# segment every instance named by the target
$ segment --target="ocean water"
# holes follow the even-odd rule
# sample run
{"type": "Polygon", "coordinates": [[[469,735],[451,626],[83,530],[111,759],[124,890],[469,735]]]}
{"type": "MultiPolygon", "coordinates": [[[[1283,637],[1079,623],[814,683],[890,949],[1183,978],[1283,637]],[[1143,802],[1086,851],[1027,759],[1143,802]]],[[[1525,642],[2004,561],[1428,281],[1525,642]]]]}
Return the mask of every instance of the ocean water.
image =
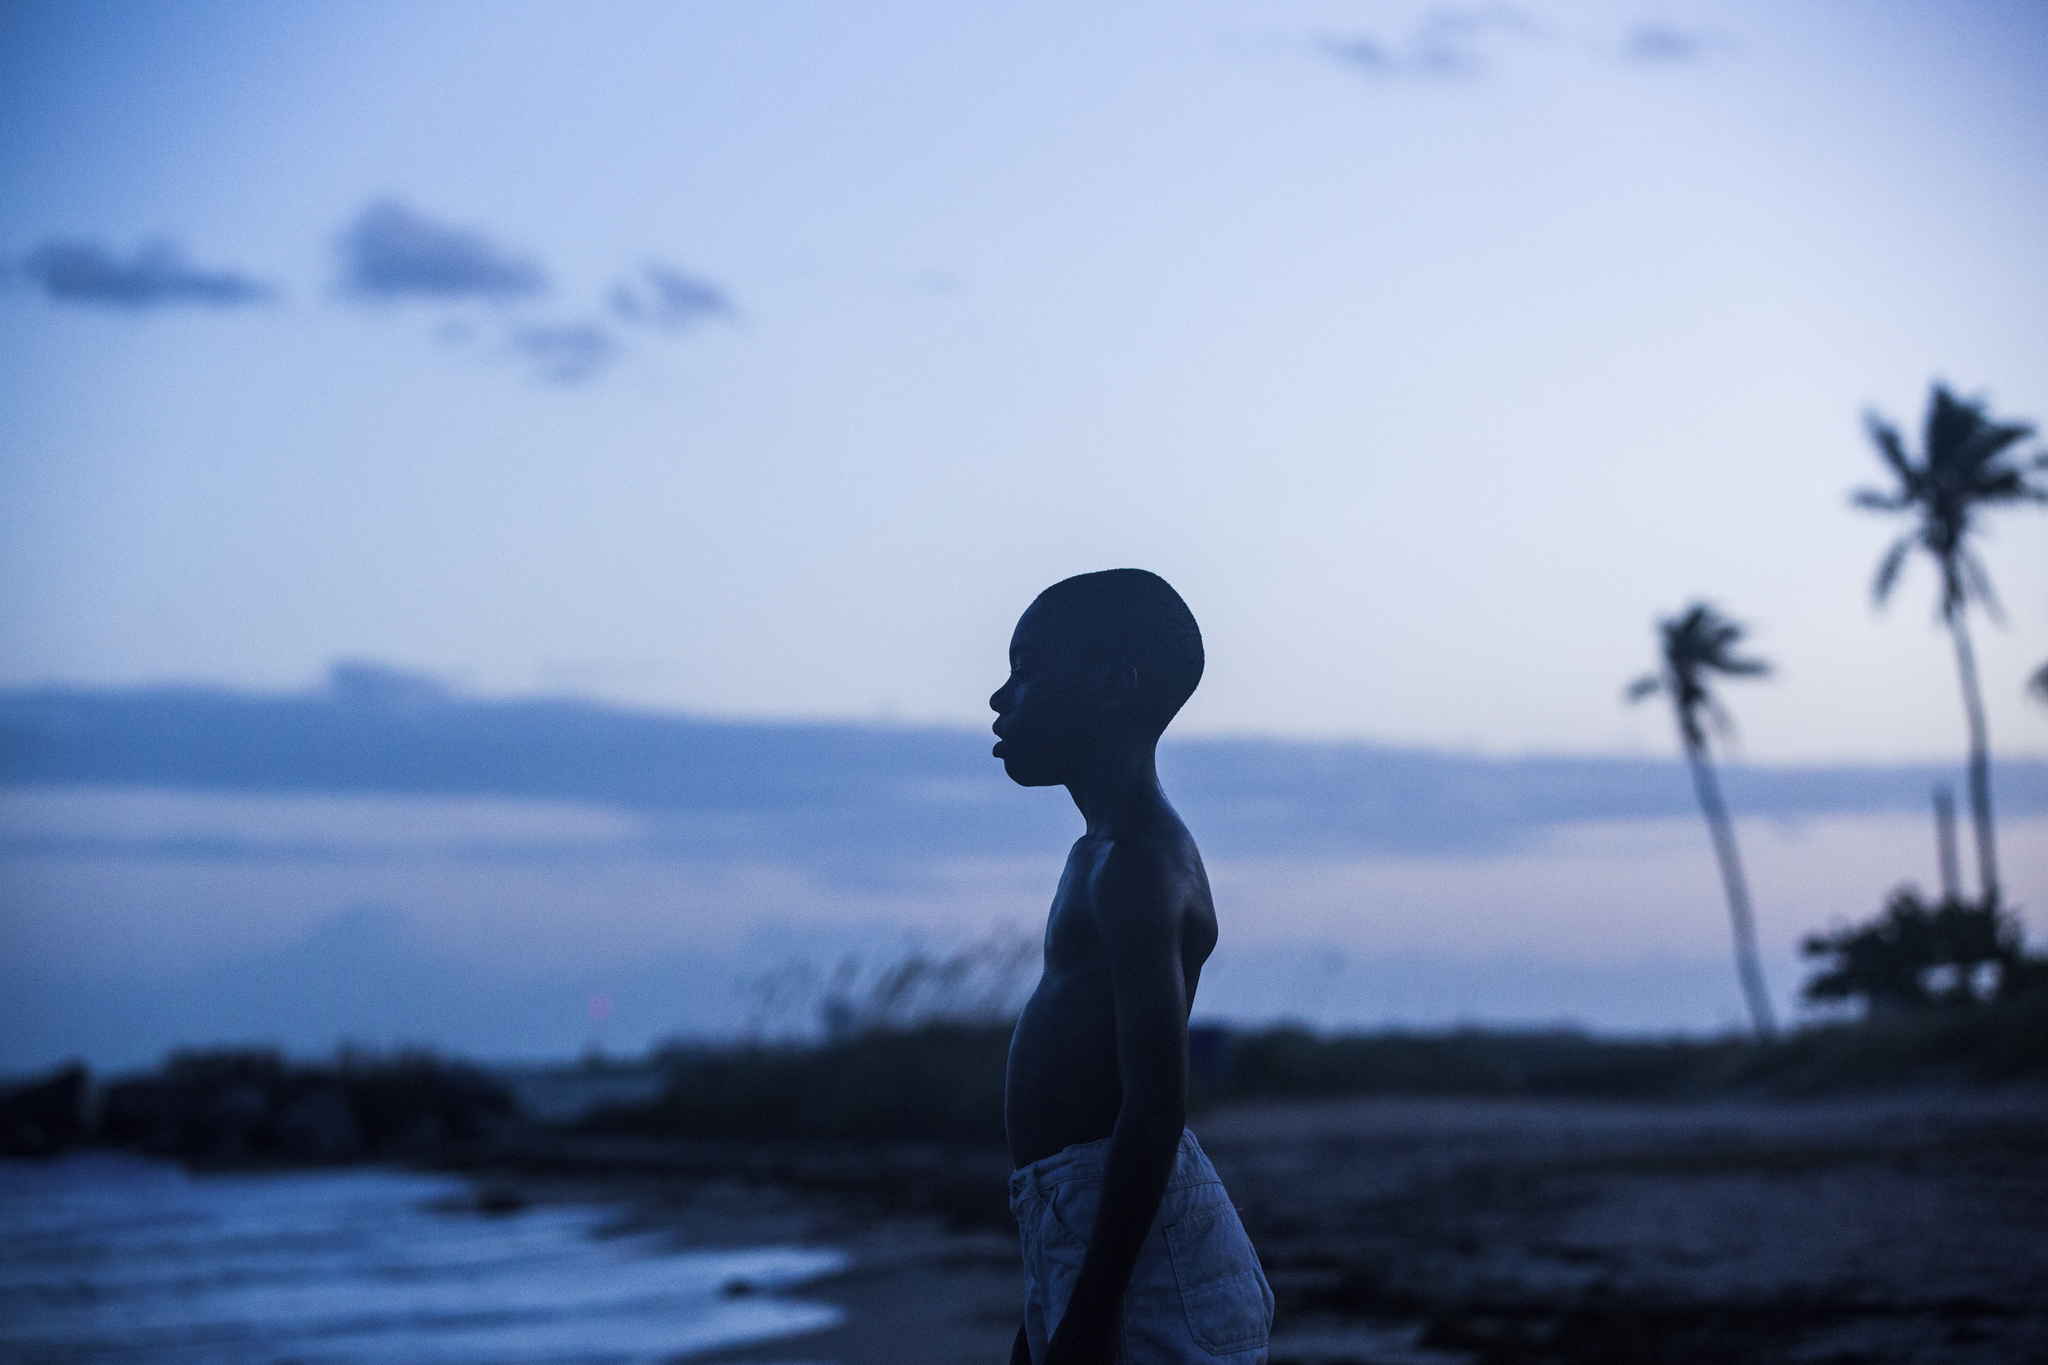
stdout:
{"type": "Polygon", "coordinates": [[[841,1315],[835,1307],[761,1291],[788,1290],[845,1265],[842,1252],[810,1246],[678,1251],[660,1234],[607,1235],[603,1208],[545,1205],[496,1215],[479,1211],[471,1186],[459,1179],[375,1169],[195,1176],[167,1163],[91,1153],[48,1163],[0,1162],[0,1361],[21,1365],[61,1362],[164,1362],[179,1365],[607,1365],[654,1361],[831,1326],[841,1315]]]}

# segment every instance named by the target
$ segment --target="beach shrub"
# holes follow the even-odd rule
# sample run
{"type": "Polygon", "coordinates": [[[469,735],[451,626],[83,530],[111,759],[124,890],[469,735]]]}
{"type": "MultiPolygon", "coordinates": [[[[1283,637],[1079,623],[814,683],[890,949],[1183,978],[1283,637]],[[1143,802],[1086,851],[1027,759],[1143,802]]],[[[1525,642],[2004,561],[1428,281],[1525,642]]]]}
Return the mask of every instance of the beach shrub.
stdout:
{"type": "MultiPolygon", "coordinates": [[[[828,974],[798,960],[754,984],[762,1010],[752,1037],[734,1044],[668,1044],[653,1055],[667,1082],[655,1100],[606,1107],[573,1125],[582,1134],[661,1139],[798,1143],[899,1142],[994,1148],[1002,1145],[1005,1070],[1016,1002],[1035,948],[1001,935],[945,954],[914,950],[876,970],[850,957],[828,974]],[[791,1031],[766,1039],[762,1022],[774,1018],[791,1031]]],[[[1240,1102],[1362,1095],[1547,1097],[1563,1099],[1673,1100],[1742,1092],[1800,1094],[1951,1079],[1992,1083],[2048,1073],[2048,989],[2028,988],[2030,960],[2010,953],[1997,1000],[1963,1009],[1884,1013],[1859,1021],[1810,1025],[1773,1038],[1601,1038],[1571,1029],[1480,1029],[1323,1034],[1295,1024],[1247,1031],[1209,1024],[1190,1029],[1190,1109],[1240,1102]]],[[[2003,953],[2013,940],[1996,917],[1987,925],[1931,911],[1950,961],[1977,962],[1986,943],[2003,953]]],[[[1977,998],[1950,985],[1950,1002],[1977,998]]]]}
{"type": "Polygon", "coordinates": [[[2003,991],[1994,1001],[1970,1008],[1931,1009],[1878,1015],[1857,1021],[1811,1026],[1786,1037],[1773,1047],[1761,1050],[1734,1073],[1729,1083],[1787,1094],[1808,1094],[1847,1089],[1875,1089],[1908,1084],[1945,1083],[1997,1084],[2048,1077],[2048,989],[2003,991]]]}
{"type": "Polygon", "coordinates": [[[1321,1035],[1295,1025],[1232,1036],[1222,1073],[1193,1081],[1193,1093],[1199,1104],[1255,1099],[1374,1094],[1435,1095],[1538,1095],[1621,1098],[1669,1095],[1725,1071],[1755,1045],[1742,1039],[1602,1040],[1577,1031],[1456,1029],[1451,1031],[1321,1035]]]}
{"type": "Polygon", "coordinates": [[[890,959],[875,965],[855,953],[827,970],[800,956],[747,985],[756,1006],[745,1038],[737,1044],[666,1044],[653,1057],[668,1075],[662,1094],[650,1102],[605,1107],[574,1125],[583,1133],[675,1139],[823,1142],[913,1142],[996,1148],[1004,1144],[1003,1107],[1008,1043],[1039,954],[1035,939],[1000,927],[987,935],[943,948],[913,940],[890,959]]]}
{"type": "Polygon", "coordinates": [[[1190,1082],[1197,1107],[1235,1101],[1349,1095],[1481,1095],[1600,1099],[1683,1099],[1744,1092],[1796,1095],[1946,1081],[1991,1084],[2048,1076],[2048,989],[2012,990],[1991,1002],[1967,1009],[1934,1009],[1803,1027],[1767,1041],[1741,1036],[1706,1039],[1603,1039],[1572,1031],[1467,1030],[1323,1035],[1292,1026],[1230,1036],[1223,1066],[1190,1082]]]}
{"type": "MultiPolygon", "coordinates": [[[[2036,991],[1967,1010],[1938,1010],[1808,1026],[1763,1042],[1750,1037],[1612,1039],[1571,1031],[1458,1030],[1323,1035],[1296,1025],[1244,1032],[1205,1028],[1205,1045],[1219,1055],[1190,1077],[1190,1110],[1243,1102],[1381,1095],[1532,1097],[1607,1100],[1683,1100],[1742,1093],[1792,1096],[1935,1082],[1996,1083],[2048,1076],[2048,991],[2036,991]]],[[[908,1029],[874,1030],[841,1041],[672,1048],[662,1056],[670,1080],[657,1100],[599,1110],[576,1126],[585,1135],[803,1143],[909,1142],[997,1148],[1003,1143],[1003,1089],[1010,1027],[937,1023],[908,1029]]]]}
{"type": "Polygon", "coordinates": [[[2008,998],[2030,990],[2043,964],[2027,959],[2018,920],[1995,902],[1971,902],[1952,896],[1930,903],[1912,886],[1894,890],[1880,914],[1870,921],[1804,939],[1801,954],[1824,962],[1803,990],[1810,1001],[1856,1000],[1869,1015],[1942,1006],[1975,1006],[1996,995],[2008,998]]]}
{"type": "Polygon", "coordinates": [[[912,1141],[981,1146],[1003,1143],[1003,1092],[1010,1028],[1008,1024],[967,1024],[941,1021],[908,1028],[879,1028],[820,1044],[793,1043],[669,1049],[662,1058],[670,1077],[663,1094],[651,1103],[605,1108],[578,1125],[586,1133],[674,1138],[822,1141],[912,1141]]]}
{"type": "Polygon", "coordinates": [[[913,1033],[932,1025],[1006,1029],[1014,1022],[1032,982],[1041,945],[1013,927],[999,927],[985,935],[941,949],[913,937],[895,956],[877,965],[857,953],[844,956],[828,971],[801,955],[744,985],[755,1006],[746,1033],[750,1039],[800,1040],[818,1036],[836,1043],[871,1034],[913,1033]]]}

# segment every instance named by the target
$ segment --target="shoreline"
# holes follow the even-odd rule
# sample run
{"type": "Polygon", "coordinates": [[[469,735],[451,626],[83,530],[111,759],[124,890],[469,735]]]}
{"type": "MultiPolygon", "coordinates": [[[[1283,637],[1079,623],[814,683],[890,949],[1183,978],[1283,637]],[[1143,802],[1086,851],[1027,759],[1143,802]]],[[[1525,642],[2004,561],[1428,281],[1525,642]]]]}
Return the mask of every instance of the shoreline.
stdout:
{"type": "MultiPolygon", "coordinates": [[[[1014,1233],[987,1226],[950,1226],[944,1213],[903,1207],[916,1192],[892,1182],[895,1198],[878,1198],[871,1179],[835,1189],[823,1186],[824,1174],[849,1172],[855,1152],[836,1152],[807,1166],[758,1152],[740,1163],[743,1172],[705,1173],[710,1163],[706,1152],[670,1153],[665,1174],[660,1152],[640,1150],[626,1169],[563,1171],[568,1162],[555,1154],[544,1172],[466,1172],[481,1199],[514,1194],[525,1207],[562,1203],[599,1204],[613,1211],[606,1232],[623,1235],[666,1233],[680,1250],[772,1245],[830,1248],[849,1257],[846,1267],[779,1291],[776,1297],[835,1306],[844,1317],[834,1326],[680,1357],[694,1365],[806,1365],[902,1365],[906,1360],[944,1365],[999,1365],[1007,1360],[1023,1304],[1022,1266],[1014,1233]],[[780,1183],[769,1172],[803,1170],[800,1184],[780,1183]]],[[[960,1153],[966,1164],[986,1172],[989,1153],[960,1153]]],[[[740,1298],[757,1291],[738,1285],[726,1292],[740,1298]]],[[[744,1159],[746,1153],[723,1149],[718,1155],[744,1159]]]]}

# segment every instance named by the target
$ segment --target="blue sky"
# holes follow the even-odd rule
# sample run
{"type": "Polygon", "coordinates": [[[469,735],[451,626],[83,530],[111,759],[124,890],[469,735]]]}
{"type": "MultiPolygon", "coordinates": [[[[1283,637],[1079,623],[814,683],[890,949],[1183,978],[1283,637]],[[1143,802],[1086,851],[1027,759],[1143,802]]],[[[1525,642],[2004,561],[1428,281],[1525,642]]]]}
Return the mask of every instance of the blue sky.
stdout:
{"type": "MultiPolygon", "coordinates": [[[[1618,695],[1651,661],[1653,619],[1703,594],[1750,624],[1777,677],[1729,689],[1743,756],[1759,764],[1954,763],[1965,741],[1953,667],[1923,565],[1876,614],[1869,577],[1895,528],[1846,504],[1880,470],[1859,425],[1869,405],[1912,428],[1936,377],[2012,416],[2048,419],[2046,10],[2028,3],[1587,4],[537,5],[6,4],[0,25],[0,687],[194,681],[274,693],[315,688],[338,657],[421,671],[476,699],[558,694],[694,715],[982,726],[1015,614],[1051,580],[1122,563],[1165,573],[1204,624],[1210,671],[1178,727],[1189,735],[1351,739],[1465,755],[1670,755],[1669,716],[1618,695]]],[[[49,1026],[16,1050],[141,1047],[170,1028],[87,1029],[67,1000],[124,998],[106,963],[151,953],[193,1002],[331,942],[399,953],[415,932],[480,981],[552,955],[578,983],[647,969],[635,945],[738,963],[767,924],[968,931],[1042,907],[1045,866],[935,864],[923,889],[836,891],[784,862],[484,870],[459,859],[386,869],[250,860],[8,861],[0,906],[49,1026]]],[[[1217,868],[1273,961],[1435,962],[1325,993],[1333,1018],[1550,1017],[1611,973],[1582,1015],[1611,1025],[1711,1024],[1734,997],[1713,871],[1692,821],[1573,822],[1498,857],[1237,858],[1217,868]]],[[[90,842],[142,825],[213,838],[409,837],[409,829],[619,831],[587,808],[10,790],[0,825],[90,842]]],[[[1753,821],[1760,913],[1784,990],[1797,936],[1932,868],[1923,818],[1896,810],[1753,821]]],[[[2048,655],[2048,518],[2020,511],[1989,522],[1984,552],[2011,619],[1977,630],[1996,752],[2048,757],[2048,715],[2020,686],[2048,655]]],[[[2008,881],[2048,885],[2048,824],[2027,815],[2007,835],[2008,881]]],[[[312,1037],[329,1025],[224,1015],[204,1027],[312,1037]]],[[[1305,1008],[1295,988],[1229,987],[1247,1012],[1305,1008]]],[[[573,1009],[525,1036],[532,1047],[575,1046],[573,1009]]],[[[668,998],[633,1027],[648,1037],[682,1017],[668,998]]]]}
{"type": "MultiPolygon", "coordinates": [[[[1924,572],[1880,618],[1864,596],[1889,528],[1843,502],[1877,468],[1857,424],[1866,403],[1912,421],[1937,375],[2017,415],[2044,414],[2048,114],[2031,94],[2048,27],[2037,5],[1115,6],[187,6],[10,6],[0,84],[0,249],[19,262],[51,240],[96,244],[122,261],[151,239],[276,291],[267,302],[120,307],[51,299],[21,274],[0,304],[6,446],[0,678],[306,685],[339,654],[384,659],[501,693],[562,689],[707,713],[976,719],[1016,611],[1043,584],[1078,569],[1142,563],[1179,584],[1210,634],[1212,672],[1183,722],[1191,730],[1359,736],[1498,751],[1661,751],[1664,718],[1613,704],[1648,652],[1650,619],[1703,592],[1753,623],[1782,680],[1740,695],[1745,741],[1760,759],[1939,757],[1958,747],[1962,723],[1924,572]],[[387,199],[539,270],[546,287],[514,295],[351,294],[339,243],[369,207],[387,199]],[[605,300],[652,263],[714,289],[725,306],[670,329],[625,320],[605,300]],[[611,348],[581,383],[554,382],[521,340],[589,328],[611,348]]],[[[2009,630],[1982,632],[1995,739],[2010,751],[2048,750],[2048,714],[2026,708],[2018,682],[2048,651],[2048,538],[2021,513],[1993,524],[1987,557],[2012,606],[2009,630]]]]}

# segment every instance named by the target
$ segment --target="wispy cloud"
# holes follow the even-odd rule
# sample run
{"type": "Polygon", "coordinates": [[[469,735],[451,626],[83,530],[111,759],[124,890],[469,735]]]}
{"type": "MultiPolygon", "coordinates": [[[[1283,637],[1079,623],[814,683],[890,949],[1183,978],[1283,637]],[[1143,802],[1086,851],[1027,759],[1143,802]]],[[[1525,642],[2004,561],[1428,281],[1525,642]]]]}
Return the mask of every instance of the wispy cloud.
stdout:
{"type": "Polygon", "coordinates": [[[147,242],[126,258],[99,243],[81,240],[52,240],[30,253],[23,263],[23,273],[55,302],[118,307],[136,310],[163,306],[194,305],[222,308],[266,302],[276,295],[273,286],[233,270],[200,268],[190,263],[180,246],[170,241],[147,242]]]}
{"type": "MultiPolygon", "coordinates": [[[[715,283],[654,260],[610,286],[582,317],[537,317],[534,305],[551,292],[548,274],[535,258],[502,247],[483,231],[435,220],[392,198],[368,204],[339,234],[339,298],[357,303],[415,302],[430,306],[431,333],[443,342],[525,362],[533,376],[552,385],[575,385],[593,379],[627,355],[636,337],[679,336],[705,321],[738,316],[729,294],[715,283]]],[[[196,267],[174,241],[147,242],[127,257],[89,239],[56,239],[43,244],[20,262],[21,274],[54,301],[138,310],[178,304],[221,308],[265,302],[276,296],[275,286],[234,270],[196,267]]]]}
{"type": "MultiPolygon", "coordinates": [[[[536,259],[507,250],[478,230],[435,221],[399,201],[388,199],[369,204],[341,235],[342,293],[360,301],[414,300],[451,306],[472,303],[514,306],[549,293],[549,278],[536,259]]],[[[503,348],[528,363],[534,376],[553,385],[575,385],[593,379],[623,357],[629,350],[616,327],[602,316],[562,321],[523,316],[515,306],[501,334],[503,348]]],[[[675,334],[703,320],[735,315],[729,296],[717,285],[658,262],[649,262],[633,275],[614,284],[601,300],[612,320],[675,334]]],[[[477,335],[474,315],[447,318],[436,331],[445,340],[461,343],[477,335]]]]}
{"type": "Polygon", "coordinates": [[[571,386],[591,379],[618,356],[620,348],[611,334],[595,322],[527,325],[513,329],[510,342],[514,350],[533,363],[537,376],[549,382],[571,386]]]}
{"type": "Polygon", "coordinates": [[[1624,38],[1619,54],[1624,61],[1647,65],[1675,65],[1697,61],[1725,44],[1725,40],[1709,33],[1656,22],[1644,22],[1633,27],[1624,38]]]}
{"type": "Polygon", "coordinates": [[[426,299],[444,302],[473,299],[503,303],[546,291],[547,277],[537,261],[502,250],[479,231],[433,221],[392,199],[369,204],[341,236],[342,286],[346,293],[364,300],[426,299]]]}
{"type": "Polygon", "coordinates": [[[627,321],[670,329],[680,329],[703,320],[732,316],[734,311],[728,296],[714,284],[651,261],[636,279],[620,282],[611,289],[608,300],[613,312],[627,321]]]}
{"type": "Polygon", "coordinates": [[[1378,77],[1462,78],[1484,70],[1487,46],[1497,39],[1524,41],[1544,37],[1545,30],[1532,16],[1512,7],[1497,5],[1474,8],[1441,8],[1430,11],[1398,43],[1367,35],[1323,38],[1317,45],[1326,55],[1358,71],[1378,77]]]}

